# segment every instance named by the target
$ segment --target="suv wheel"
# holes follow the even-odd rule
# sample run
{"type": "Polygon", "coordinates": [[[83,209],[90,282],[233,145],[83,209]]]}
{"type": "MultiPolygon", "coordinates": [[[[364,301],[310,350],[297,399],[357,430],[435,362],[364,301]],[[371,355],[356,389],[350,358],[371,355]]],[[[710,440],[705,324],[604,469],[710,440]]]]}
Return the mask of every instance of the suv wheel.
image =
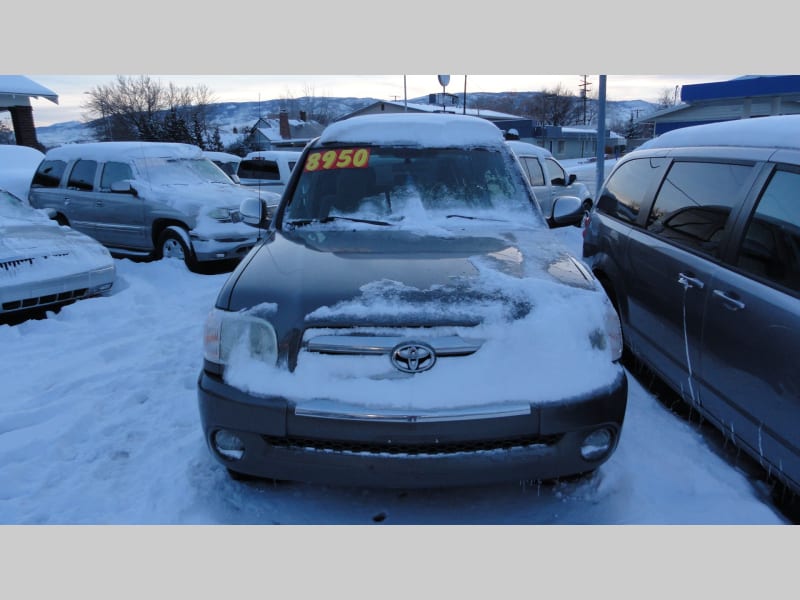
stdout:
{"type": "Polygon", "coordinates": [[[163,231],[159,238],[158,247],[160,258],[177,258],[183,261],[190,270],[195,270],[197,263],[192,248],[187,245],[180,233],[168,228],[163,231]]]}

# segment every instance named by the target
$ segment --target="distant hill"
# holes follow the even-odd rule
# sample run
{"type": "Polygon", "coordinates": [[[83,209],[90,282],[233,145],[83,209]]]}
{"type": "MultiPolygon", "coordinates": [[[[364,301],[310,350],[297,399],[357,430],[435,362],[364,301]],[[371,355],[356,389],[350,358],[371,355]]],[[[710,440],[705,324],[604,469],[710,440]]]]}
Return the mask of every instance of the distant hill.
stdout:
{"type": "MultiPolygon", "coordinates": [[[[309,115],[324,115],[327,121],[332,121],[381,100],[372,98],[336,97],[304,97],[295,99],[275,99],[258,102],[226,102],[209,105],[209,123],[219,128],[223,143],[227,146],[233,143],[261,117],[275,116],[284,107],[292,119],[297,119],[302,109],[309,115]]],[[[64,144],[93,141],[93,133],[88,123],[77,121],[70,121],[37,128],[37,136],[40,143],[49,148],[64,144]]],[[[626,122],[632,113],[640,116],[657,110],[656,104],[640,100],[608,101],[606,107],[607,123],[626,122]]],[[[502,92],[498,93],[477,93],[468,95],[468,106],[487,107],[502,101],[504,105],[512,107],[521,105],[539,92],[502,92]]],[[[411,103],[428,103],[428,96],[407,100],[411,103]]],[[[513,110],[503,109],[512,114],[517,114],[513,110]]]]}

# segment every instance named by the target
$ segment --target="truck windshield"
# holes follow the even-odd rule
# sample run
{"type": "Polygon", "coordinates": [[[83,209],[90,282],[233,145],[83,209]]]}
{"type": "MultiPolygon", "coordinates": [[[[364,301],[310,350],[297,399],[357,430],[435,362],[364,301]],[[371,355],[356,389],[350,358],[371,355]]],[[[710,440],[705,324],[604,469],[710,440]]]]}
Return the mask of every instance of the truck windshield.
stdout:
{"type": "Polygon", "coordinates": [[[309,152],[297,185],[288,201],[283,217],[283,222],[331,221],[330,217],[342,216],[363,218],[386,222],[407,222],[457,216],[466,218],[519,219],[521,212],[528,222],[542,221],[534,207],[533,200],[519,170],[508,155],[498,150],[471,148],[408,148],[365,146],[357,147],[322,148],[309,152]]]}

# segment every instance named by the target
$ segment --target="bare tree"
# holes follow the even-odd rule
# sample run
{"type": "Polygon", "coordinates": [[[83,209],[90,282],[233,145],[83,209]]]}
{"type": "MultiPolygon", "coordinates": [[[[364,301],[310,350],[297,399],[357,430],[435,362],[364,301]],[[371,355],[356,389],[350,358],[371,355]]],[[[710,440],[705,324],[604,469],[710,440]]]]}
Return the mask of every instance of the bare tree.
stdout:
{"type": "Polygon", "coordinates": [[[582,108],[576,97],[568,93],[567,89],[559,82],[554,88],[546,88],[529,100],[524,107],[525,113],[533,119],[546,125],[561,126],[576,124],[582,120],[582,108]]]}
{"type": "Polygon", "coordinates": [[[657,101],[657,104],[660,109],[668,108],[677,104],[677,85],[674,90],[671,88],[664,88],[661,93],[657,101]]]}
{"type": "MultiPolygon", "coordinates": [[[[88,121],[94,127],[96,137],[101,140],[163,140],[171,137],[165,132],[167,121],[173,133],[177,122],[187,125],[196,119],[200,124],[200,130],[207,136],[211,128],[206,120],[208,105],[213,102],[212,92],[205,86],[189,86],[182,88],[170,83],[166,86],[146,75],[130,76],[118,75],[112,84],[94,86],[87,94],[89,99],[83,106],[88,121]]],[[[200,139],[193,142],[201,145],[204,140],[200,139]]]]}

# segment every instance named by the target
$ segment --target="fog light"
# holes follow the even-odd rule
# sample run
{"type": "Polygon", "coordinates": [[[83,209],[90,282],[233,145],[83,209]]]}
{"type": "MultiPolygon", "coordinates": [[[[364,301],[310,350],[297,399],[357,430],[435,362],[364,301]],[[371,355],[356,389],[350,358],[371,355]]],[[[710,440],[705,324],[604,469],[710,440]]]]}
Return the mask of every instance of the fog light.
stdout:
{"type": "Polygon", "coordinates": [[[582,457],[587,460],[596,460],[601,458],[609,452],[613,444],[614,438],[614,432],[609,428],[605,427],[596,430],[588,434],[584,439],[580,449],[582,457]]]}
{"type": "Polygon", "coordinates": [[[242,458],[244,454],[245,448],[244,444],[240,438],[231,432],[226,430],[217,430],[213,436],[213,443],[216,451],[222,456],[231,460],[238,460],[242,458]]]}

